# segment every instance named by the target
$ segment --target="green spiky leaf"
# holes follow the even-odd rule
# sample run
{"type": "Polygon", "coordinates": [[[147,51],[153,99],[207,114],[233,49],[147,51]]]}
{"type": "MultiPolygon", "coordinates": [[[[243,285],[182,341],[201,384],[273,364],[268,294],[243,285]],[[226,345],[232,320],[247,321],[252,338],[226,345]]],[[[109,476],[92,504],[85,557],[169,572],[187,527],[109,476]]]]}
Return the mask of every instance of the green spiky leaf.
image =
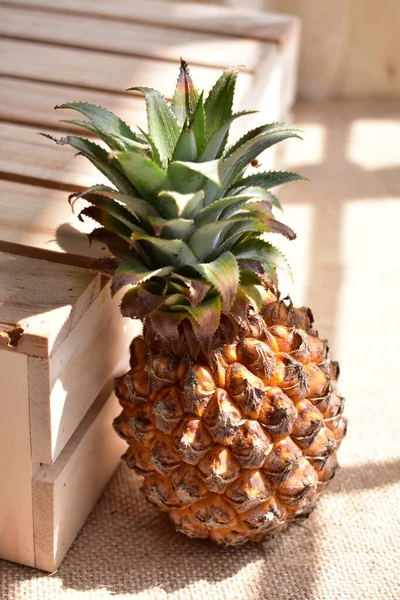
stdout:
{"type": "Polygon", "coordinates": [[[166,167],[173,155],[180,133],[180,128],[176,117],[171,108],[159,91],[152,88],[144,87],[134,87],[128,89],[140,91],[144,94],[146,102],[148,123],[148,133],[151,139],[154,143],[158,151],[162,165],[166,167]]]}
{"type": "Polygon", "coordinates": [[[194,307],[192,306],[185,308],[190,315],[190,320],[196,337],[204,350],[209,350],[210,342],[213,336],[217,330],[220,323],[220,319],[222,308],[221,303],[221,299],[218,295],[214,297],[206,300],[194,307]]]}
{"type": "Polygon", "coordinates": [[[119,152],[114,154],[121,166],[126,176],[129,180],[144,198],[152,200],[157,199],[158,192],[162,190],[171,188],[172,184],[164,171],[148,158],[134,152],[119,152]]]}
{"type": "Polygon", "coordinates": [[[225,147],[230,126],[231,126],[235,119],[252,114],[258,111],[242,111],[232,115],[224,122],[209,140],[204,149],[199,159],[200,162],[210,161],[220,157],[222,154],[225,147]]]}
{"type": "Polygon", "coordinates": [[[143,319],[155,313],[159,307],[163,304],[165,297],[162,295],[153,294],[141,286],[139,287],[135,287],[131,289],[124,295],[120,306],[121,312],[123,316],[135,319],[143,319]]]}
{"type": "Polygon", "coordinates": [[[168,175],[178,189],[178,186],[182,188],[187,183],[191,186],[195,185],[196,189],[183,190],[183,193],[193,191],[197,191],[197,188],[201,185],[205,178],[211,181],[217,186],[221,186],[220,171],[221,160],[212,160],[214,161],[202,162],[203,163],[177,161],[170,163],[168,171],[168,175]]]}
{"type": "Polygon", "coordinates": [[[301,130],[285,123],[279,122],[274,122],[261,125],[247,132],[232,145],[227,150],[224,155],[224,159],[232,155],[238,150],[244,146],[249,147],[247,143],[259,138],[260,136],[271,135],[275,133],[281,133],[286,131],[300,133],[301,130]]]}
{"type": "Polygon", "coordinates": [[[307,178],[295,172],[277,171],[266,172],[253,174],[238,180],[231,186],[230,191],[238,188],[259,187],[269,189],[283,184],[300,180],[307,180],[307,178]]]}
{"type": "Polygon", "coordinates": [[[186,310],[179,312],[173,312],[165,310],[154,310],[149,316],[152,325],[154,329],[161,338],[168,341],[169,343],[173,343],[179,339],[179,332],[178,327],[186,317],[187,318],[188,314],[186,310]]]}
{"type": "Polygon", "coordinates": [[[231,250],[237,259],[255,259],[260,260],[263,265],[272,267],[276,269],[280,269],[292,277],[292,274],[290,266],[284,255],[274,246],[270,243],[260,238],[251,238],[244,241],[237,243],[231,250]]]}
{"type": "Polygon", "coordinates": [[[110,159],[108,152],[93,142],[77,136],[68,136],[58,139],[45,133],[40,134],[50,139],[60,145],[69,145],[78,151],[78,153],[84,156],[104,175],[108,178],[110,182],[114,184],[119,191],[129,194],[135,193],[135,188],[131,184],[124,174],[118,163],[115,159],[110,159]]]}
{"type": "Polygon", "coordinates": [[[103,227],[100,227],[93,230],[88,236],[90,245],[94,241],[105,245],[112,255],[118,257],[118,260],[128,260],[137,253],[133,250],[130,239],[128,240],[123,239],[120,235],[110,230],[103,227]]]}
{"type": "Polygon", "coordinates": [[[172,157],[174,161],[196,161],[198,157],[196,140],[195,135],[193,128],[185,123],[183,127],[179,137],[172,157]]]}
{"type": "Polygon", "coordinates": [[[268,190],[261,187],[241,187],[233,187],[229,190],[228,190],[227,194],[240,197],[244,195],[248,195],[249,197],[267,201],[277,208],[282,211],[282,207],[278,198],[268,190]]]}
{"type": "Polygon", "coordinates": [[[139,260],[131,258],[118,266],[113,276],[111,291],[113,296],[122,288],[127,285],[131,285],[135,286],[151,279],[154,277],[164,277],[169,275],[173,270],[172,266],[169,266],[153,270],[147,269],[145,265],[139,260]]]}
{"type": "Polygon", "coordinates": [[[224,184],[231,185],[244,168],[248,166],[250,162],[266,149],[284,140],[294,137],[301,138],[298,134],[298,130],[286,125],[281,125],[280,129],[278,125],[265,126],[263,130],[256,136],[246,139],[247,135],[243,137],[244,142],[239,143],[233,147],[222,162],[221,169],[221,178],[224,184]]]}
{"type": "Polygon", "coordinates": [[[140,138],[133,132],[127,124],[114,114],[108,110],[100,106],[84,102],[73,102],[69,103],[64,103],[56,106],[55,109],[68,109],[77,111],[89,119],[98,132],[108,137],[113,135],[120,136],[140,144],[141,142],[140,138]]]}
{"type": "Polygon", "coordinates": [[[167,220],[156,217],[151,217],[150,222],[156,235],[165,239],[179,239],[186,241],[191,236],[194,231],[195,227],[193,220],[181,218],[167,220]]]}
{"type": "Polygon", "coordinates": [[[172,240],[159,238],[142,233],[134,233],[131,237],[132,241],[144,240],[154,247],[158,253],[159,260],[165,263],[161,266],[173,265],[177,266],[190,265],[195,265],[197,261],[196,257],[185,242],[179,239],[172,240]]]}
{"type": "Polygon", "coordinates": [[[217,289],[221,296],[223,305],[223,311],[228,312],[232,306],[239,284],[239,269],[237,261],[234,255],[229,252],[225,252],[214,261],[209,263],[200,264],[195,266],[196,271],[207,281],[217,289]]]}
{"type": "Polygon", "coordinates": [[[232,68],[224,71],[211,90],[204,104],[206,129],[205,142],[209,142],[214,135],[231,116],[232,112],[233,98],[238,72],[238,68],[232,68]]]}
{"type": "Polygon", "coordinates": [[[97,194],[114,199],[124,204],[127,208],[127,209],[140,218],[146,220],[151,216],[159,216],[157,211],[153,205],[140,198],[119,192],[114,189],[104,185],[96,185],[79,193],[70,194],[70,201],[71,205],[80,198],[85,198],[90,194],[97,194]]]}
{"type": "Polygon", "coordinates": [[[211,204],[203,209],[196,217],[195,221],[197,227],[210,223],[213,223],[232,214],[235,209],[240,207],[251,199],[251,196],[241,196],[229,196],[215,201],[211,204]]]}
{"type": "MultiPolygon", "coordinates": [[[[300,137],[295,129],[283,124],[273,124],[260,127],[244,136],[227,152],[221,161],[219,172],[223,190],[229,190],[251,161],[268,148],[286,139],[293,137],[300,137]]],[[[205,190],[206,202],[207,206],[221,194],[221,190],[210,181],[206,186],[205,190]]]]}
{"type": "Polygon", "coordinates": [[[202,279],[197,279],[193,277],[187,277],[182,275],[176,272],[173,277],[184,284],[188,290],[190,302],[192,306],[196,306],[202,302],[210,288],[211,287],[209,283],[202,279]]]}
{"type": "Polygon", "coordinates": [[[202,91],[199,97],[197,103],[193,116],[190,122],[190,125],[194,133],[195,138],[197,147],[197,154],[199,157],[202,152],[204,147],[205,137],[205,124],[204,101],[204,96],[202,91]]]}
{"type": "Polygon", "coordinates": [[[140,143],[134,141],[119,135],[112,134],[108,134],[99,129],[92,122],[76,119],[67,119],[59,121],[62,123],[73,124],[71,125],[79,126],[95,134],[108,145],[111,150],[128,151],[132,151],[139,152],[146,155],[150,150],[150,146],[140,143]]]}
{"type": "Polygon", "coordinates": [[[94,206],[90,206],[83,209],[77,217],[82,221],[83,221],[82,215],[92,219],[105,228],[119,235],[123,240],[129,241],[133,231],[136,229],[140,232],[142,231],[139,227],[135,227],[133,224],[127,225],[120,219],[110,214],[107,210],[94,206]]]}
{"type": "Polygon", "coordinates": [[[260,285],[250,285],[241,287],[241,290],[250,302],[256,312],[260,311],[263,305],[263,301],[265,296],[265,289],[260,285]]]}
{"type": "Polygon", "coordinates": [[[159,205],[161,213],[167,218],[181,217],[184,218],[192,218],[203,208],[204,192],[201,190],[195,193],[183,194],[172,191],[163,191],[158,194],[160,201],[159,205]]]}
{"type": "MultiPolygon", "coordinates": [[[[122,223],[127,226],[132,230],[141,224],[136,214],[133,214],[121,204],[107,196],[99,194],[93,194],[88,191],[84,194],[84,198],[94,206],[99,208],[116,218],[122,223]]],[[[103,225],[106,223],[100,223],[103,225]]]]}
{"type": "Polygon", "coordinates": [[[115,138],[111,135],[103,132],[92,123],[88,121],[75,119],[64,119],[59,122],[69,124],[81,127],[93,133],[94,133],[108,145],[110,149],[115,150],[126,150],[125,145],[121,143],[115,138]]]}
{"type": "Polygon", "coordinates": [[[223,252],[228,249],[229,244],[233,244],[236,240],[233,236],[249,231],[265,231],[265,226],[250,215],[243,215],[221,220],[199,227],[188,242],[188,245],[200,261],[209,260],[213,260],[223,252]]]}

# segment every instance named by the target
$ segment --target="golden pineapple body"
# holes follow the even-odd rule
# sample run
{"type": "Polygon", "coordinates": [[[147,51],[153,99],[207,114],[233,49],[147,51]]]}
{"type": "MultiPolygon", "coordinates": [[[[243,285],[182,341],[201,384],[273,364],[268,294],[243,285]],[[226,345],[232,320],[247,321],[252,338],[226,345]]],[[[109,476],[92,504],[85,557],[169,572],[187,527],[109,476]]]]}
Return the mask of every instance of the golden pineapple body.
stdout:
{"type": "Polygon", "coordinates": [[[320,493],[333,476],[337,466],[336,451],[345,433],[346,421],[342,415],[344,400],[336,391],[337,364],[330,361],[327,345],[311,328],[311,314],[305,309],[295,309],[279,301],[267,304],[261,314],[248,317],[248,328],[234,339],[195,361],[179,347],[177,352],[160,344],[154,332],[146,339],[138,338],[132,342],[132,369],[117,381],[116,390],[124,410],[114,423],[116,430],[130,445],[124,457],[128,465],[144,476],[143,490],[147,499],[162,510],[167,511],[178,530],[192,537],[210,538],[219,543],[234,545],[251,540],[258,541],[286,527],[291,520],[308,517],[320,493]]]}

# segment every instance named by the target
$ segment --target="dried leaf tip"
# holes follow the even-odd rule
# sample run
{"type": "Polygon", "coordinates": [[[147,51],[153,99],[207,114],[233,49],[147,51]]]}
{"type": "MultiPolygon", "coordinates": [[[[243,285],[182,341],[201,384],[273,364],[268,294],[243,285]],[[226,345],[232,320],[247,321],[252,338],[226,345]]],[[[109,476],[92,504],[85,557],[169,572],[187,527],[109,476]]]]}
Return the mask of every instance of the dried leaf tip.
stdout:
{"type": "Polygon", "coordinates": [[[180,58],[180,70],[172,103],[172,107],[178,122],[181,126],[192,117],[198,100],[198,93],[195,87],[189,71],[188,63],[184,59],[180,58]]]}

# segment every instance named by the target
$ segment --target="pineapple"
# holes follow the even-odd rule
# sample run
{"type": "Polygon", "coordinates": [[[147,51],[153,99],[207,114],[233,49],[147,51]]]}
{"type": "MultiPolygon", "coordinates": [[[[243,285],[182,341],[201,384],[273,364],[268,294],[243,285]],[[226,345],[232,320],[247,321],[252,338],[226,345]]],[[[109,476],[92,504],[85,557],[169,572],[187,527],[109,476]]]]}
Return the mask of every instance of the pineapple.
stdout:
{"type": "Polygon", "coordinates": [[[108,179],[111,185],[97,185],[70,197],[71,204],[81,197],[89,203],[78,216],[91,218],[100,225],[88,236],[105,244],[111,256],[97,260],[93,267],[111,277],[112,294],[129,285],[121,303],[121,315],[143,321],[143,335],[132,340],[130,371],[116,380],[115,390],[123,410],[113,423],[116,431],[129,444],[123,460],[144,477],[143,490],[147,499],[161,510],[168,512],[178,532],[228,545],[260,540],[284,529],[293,520],[307,517],[337,468],[337,450],[345,434],[344,400],[336,391],[339,366],[330,360],[327,342],[318,337],[309,308],[294,308],[290,300],[280,298],[276,270],[289,268],[284,257],[268,238],[271,232],[295,239],[292,229],[275,219],[272,209],[281,207],[270,188],[303,178],[296,173],[272,171],[246,174],[246,170],[266,148],[300,134],[295,128],[281,123],[266,124],[250,131],[232,145],[226,144],[232,122],[248,112],[232,113],[232,107],[237,69],[228,69],[222,74],[206,98],[194,88],[186,62],[181,61],[180,73],[171,104],[156,89],[134,88],[145,96],[149,132],[135,131],[106,109],[82,102],[64,104],[56,108],[74,109],[89,119],[68,121],[93,132],[108,146],[107,150],[92,141],[71,135],[56,142],[70,145],[89,159],[108,179]]]}

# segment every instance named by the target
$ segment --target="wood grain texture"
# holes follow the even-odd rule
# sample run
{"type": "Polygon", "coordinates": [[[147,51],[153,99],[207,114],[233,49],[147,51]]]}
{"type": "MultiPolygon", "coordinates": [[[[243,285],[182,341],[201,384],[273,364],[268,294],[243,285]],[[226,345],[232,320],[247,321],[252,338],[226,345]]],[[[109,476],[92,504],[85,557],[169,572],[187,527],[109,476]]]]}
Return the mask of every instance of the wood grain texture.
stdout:
{"type": "Polygon", "coordinates": [[[249,10],[248,6],[239,8],[230,8],[214,5],[206,5],[198,3],[173,3],[154,0],[147,0],[143,2],[133,2],[129,0],[115,0],[111,3],[107,0],[98,0],[94,3],[86,2],[79,0],[65,0],[62,4],[55,4],[53,0],[6,0],[3,4],[12,6],[29,7],[52,11],[63,14],[70,12],[80,14],[95,14],[111,20],[120,20],[154,24],[193,31],[200,31],[224,34],[228,31],[232,35],[283,44],[291,33],[291,27],[294,20],[291,16],[249,10]]]}
{"type": "Polygon", "coordinates": [[[49,373],[49,362],[48,358],[41,358],[34,356],[28,356],[28,401],[30,409],[30,427],[32,463],[37,464],[51,461],[42,461],[41,457],[51,457],[52,452],[51,445],[52,438],[51,417],[49,408],[50,400],[49,373]]]}
{"type": "MultiPolygon", "coordinates": [[[[49,358],[48,393],[40,397],[36,396],[31,409],[32,428],[36,431],[32,441],[33,456],[35,461],[49,464],[54,461],[69,439],[100,390],[115,377],[128,369],[129,361],[129,343],[141,330],[140,322],[121,318],[119,307],[123,291],[115,298],[111,298],[109,283],[92,302],[83,316],[55,352],[49,358]],[[42,453],[40,439],[46,436],[51,438],[51,452],[42,453]],[[42,418],[44,407],[47,413],[46,423],[42,418]],[[36,414],[36,406],[40,410],[36,414]],[[36,438],[40,442],[35,444],[36,438]]],[[[36,389],[32,387],[31,392],[35,393],[36,389]]]]}
{"type": "MultiPolygon", "coordinates": [[[[172,97],[178,73],[176,62],[161,61],[153,59],[118,55],[97,51],[52,46],[49,52],[49,44],[6,39],[0,41],[0,56],[7,56],[7,60],[1,62],[0,74],[74,86],[80,86],[90,89],[121,92],[132,86],[155,86],[167,96],[172,97]]],[[[193,77],[200,89],[209,89],[220,74],[220,69],[195,65],[192,69],[193,77]]],[[[239,98],[251,84],[251,74],[243,73],[237,85],[237,94],[239,98]]]]}
{"type": "Polygon", "coordinates": [[[3,253],[0,253],[0,322],[5,329],[12,331],[17,327],[22,327],[23,334],[15,346],[9,346],[10,339],[4,331],[0,335],[0,343],[1,347],[38,356],[45,357],[56,351],[87,310],[99,293],[103,285],[101,277],[85,269],[3,253]]]}
{"type": "Polygon", "coordinates": [[[35,126],[40,132],[45,128],[54,128],[63,131],[69,131],[82,133],[82,128],[64,123],[60,123],[61,119],[73,118],[74,112],[62,110],[55,111],[54,107],[58,104],[80,100],[84,97],[87,102],[99,105],[109,109],[129,124],[143,128],[147,128],[147,120],[145,112],[145,104],[143,98],[131,93],[114,93],[80,89],[72,86],[61,85],[57,83],[49,83],[33,81],[4,76],[0,76],[0,119],[27,125],[35,126]]]}
{"type": "Polygon", "coordinates": [[[67,191],[79,191],[96,183],[106,182],[106,180],[88,160],[81,156],[75,157],[71,147],[65,146],[58,146],[50,140],[38,135],[35,128],[5,123],[0,123],[0,177],[46,187],[50,187],[67,191]]]}
{"type": "Polygon", "coordinates": [[[27,356],[10,353],[0,349],[0,379],[1,383],[0,406],[0,557],[12,561],[23,563],[34,567],[33,521],[32,516],[31,455],[29,417],[27,356]]]}
{"type": "Polygon", "coordinates": [[[225,68],[233,64],[243,64],[245,70],[253,70],[258,64],[261,42],[253,40],[230,37],[228,29],[224,35],[213,33],[192,32],[176,29],[150,25],[144,23],[120,22],[99,18],[94,14],[90,16],[62,14],[62,27],[60,27],[60,17],[57,13],[14,8],[0,5],[0,35],[22,39],[102,51],[156,59],[163,61],[172,61],[178,64],[181,56],[191,64],[210,66],[214,68],[225,68]]]}
{"type": "Polygon", "coordinates": [[[86,234],[93,230],[93,222],[88,219],[82,222],[77,218],[77,214],[73,212],[67,200],[68,192],[22,184],[11,181],[3,181],[1,185],[0,202],[0,251],[13,251],[14,244],[25,246],[25,254],[32,256],[34,248],[42,250],[47,259],[53,261],[58,261],[57,255],[61,254],[72,256],[70,264],[81,266],[89,266],[95,258],[105,255],[102,244],[94,242],[90,245],[86,234]]]}
{"type": "Polygon", "coordinates": [[[35,472],[33,480],[33,505],[35,544],[35,567],[52,572],[57,568],[87,517],[117,465],[120,457],[125,448],[125,443],[116,436],[110,425],[119,410],[117,401],[109,387],[101,393],[84,418],[54,465],[41,467],[35,472]]]}

